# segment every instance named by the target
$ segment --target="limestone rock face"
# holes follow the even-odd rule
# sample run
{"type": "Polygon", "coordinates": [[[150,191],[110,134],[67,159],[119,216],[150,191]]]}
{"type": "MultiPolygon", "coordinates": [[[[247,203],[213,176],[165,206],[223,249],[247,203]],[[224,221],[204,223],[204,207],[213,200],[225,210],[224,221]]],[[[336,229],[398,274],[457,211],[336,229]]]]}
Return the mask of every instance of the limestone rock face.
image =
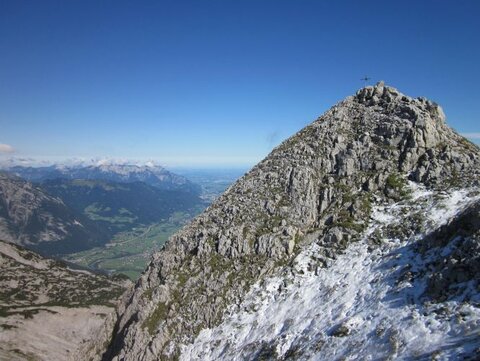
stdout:
{"type": "Polygon", "coordinates": [[[241,303],[253,284],[288,267],[295,255],[314,241],[321,240],[322,246],[318,259],[333,257],[357,239],[368,221],[372,206],[382,203],[392,203],[408,196],[406,186],[407,179],[438,190],[454,187],[478,186],[480,163],[480,150],[446,125],[443,111],[437,104],[424,98],[411,98],[382,83],[362,89],[334,106],[318,119],[284,142],[230,188],[202,214],[170,239],[163,249],[155,255],[129,298],[122,306],[114,337],[104,360],[140,360],[175,359],[181,353],[181,346],[191,343],[202,329],[211,328],[220,323],[227,307],[241,303]]]}

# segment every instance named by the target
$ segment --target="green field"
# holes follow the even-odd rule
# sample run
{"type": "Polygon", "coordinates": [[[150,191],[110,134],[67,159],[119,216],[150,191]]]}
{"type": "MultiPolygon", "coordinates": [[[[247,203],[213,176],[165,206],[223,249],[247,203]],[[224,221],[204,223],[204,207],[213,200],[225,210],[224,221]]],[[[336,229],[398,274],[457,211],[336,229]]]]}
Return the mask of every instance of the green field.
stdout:
{"type": "Polygon", "coordinates": [[[178,212],[174,213],[168,220],[147,226],[137,227],[130,231],[119,233],[107,244],[103,247],[98,247],[85,251],[66,255],[65,259],[76,264],[94,269],[106,271],[110,273],[121,273],[126,275],[133,280],[136,280],[145,269],[150,259],[153,252],[161,248],[170,236],[178,230],[189,221],[192,217],[200,212],[202,208],[198,208],[195,212],[190,213],[178,212]]]}

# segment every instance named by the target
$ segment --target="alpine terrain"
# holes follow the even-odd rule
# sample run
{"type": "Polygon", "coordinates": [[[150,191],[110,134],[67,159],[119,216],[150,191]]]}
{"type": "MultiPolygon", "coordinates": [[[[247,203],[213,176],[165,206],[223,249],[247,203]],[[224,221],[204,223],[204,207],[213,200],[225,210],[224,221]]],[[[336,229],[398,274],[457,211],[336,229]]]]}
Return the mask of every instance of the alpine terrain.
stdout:
{"type": "Polygon", "coordinates": [[[480,352],[480,150],[446,125],[443,111],[437,104],[424,98],[412,98],[381,82],[364,88],[334,106],[318,119],[273,150],[271,154],[233,185],[205,211],[172,237],[160,252],[156,254],[130,294],[119,307],[119,317],[110,346],[103,356],[103,360],[281,360],[476,359],[480,352]]]}
{"type": "Polygon", "coordinates": [[[17,361],[30,360],[34,361],[41,360],[73,360],[88,359],[100,353],[104,343],[108,341],[116,319],[115,306],[123,293],[131,283],[120,278],[109,278],[78,269],[72,269],[62,262],[44,258],[33,252],[13,244],[0,241],[0,360],[17,361]],[[97,343],[97,347],[91,347],[97,343]]]}

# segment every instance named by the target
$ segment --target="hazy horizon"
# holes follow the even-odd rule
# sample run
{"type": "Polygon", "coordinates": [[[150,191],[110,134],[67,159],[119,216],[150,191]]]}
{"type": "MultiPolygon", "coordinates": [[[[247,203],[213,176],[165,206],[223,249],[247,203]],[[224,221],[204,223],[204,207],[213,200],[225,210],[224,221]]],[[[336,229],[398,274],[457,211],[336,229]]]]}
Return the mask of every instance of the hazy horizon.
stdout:
{"type": "Polygon", "coordinates": [[[249,169],[261,160],[249,162],[248,161],[235,163],[229,162],[219,162],[218,158],[216,163],[207,162],[203,161],[193,162],[191,160],[183,162],[174,161],[149,159],[147,158],[143,159],[102,157],[87,158],[77,157],[50,157],[46,158],[38,157],[10,157],[0,156],[0,169],[16,166],[33,167],[46,167],[58,165],[71,166],[88,166],[93,165],[97,166],[110,164],[115,165],[128,165],[149,166],[157,165],[171,170],[210,169],[221,169],[226,170],[230,169],[241,170],[249,169]]]}

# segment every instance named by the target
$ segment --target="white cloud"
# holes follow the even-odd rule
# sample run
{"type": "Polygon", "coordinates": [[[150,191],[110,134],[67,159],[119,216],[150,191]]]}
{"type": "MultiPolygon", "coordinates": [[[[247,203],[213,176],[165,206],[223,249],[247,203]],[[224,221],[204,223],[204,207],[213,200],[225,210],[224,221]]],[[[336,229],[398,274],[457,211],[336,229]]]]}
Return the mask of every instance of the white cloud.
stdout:
{"type": "Polygon", "coordinates": [[[3,153],[14,153],[15,151],[13,147],[7,144],[4,144],[0,143],[0,154],[3,153]]]}
{"type": "Polygon", "coordinates": [[[474,139],[480,139],[480,132],[467,132],[465,133],[459,133],[463,136],[467,138],[474,139]]]}
{"type": "Polygon", "coordinates": [[[198,168],[218,168],[216,167],[234,168],[238,167],[243,168],[250,168],[261,160],[266,155],[252,156],[163,156],[144,158],[115,158],[105,157],[93,158],[83,157],[67,158],[60,156],[46,156],[20,157],[13,155],[9,157],[4,155],[0,151],[0,169],[11,167],[18,165],[38,167],[39,166],[50,166],[54,165],[61,166],[85,166],[107,164],[114,164],[136,165],[140,166],[147,165],[151,166],[155,165],[159,166],[189,168],[187,167],[198,168]]]}

